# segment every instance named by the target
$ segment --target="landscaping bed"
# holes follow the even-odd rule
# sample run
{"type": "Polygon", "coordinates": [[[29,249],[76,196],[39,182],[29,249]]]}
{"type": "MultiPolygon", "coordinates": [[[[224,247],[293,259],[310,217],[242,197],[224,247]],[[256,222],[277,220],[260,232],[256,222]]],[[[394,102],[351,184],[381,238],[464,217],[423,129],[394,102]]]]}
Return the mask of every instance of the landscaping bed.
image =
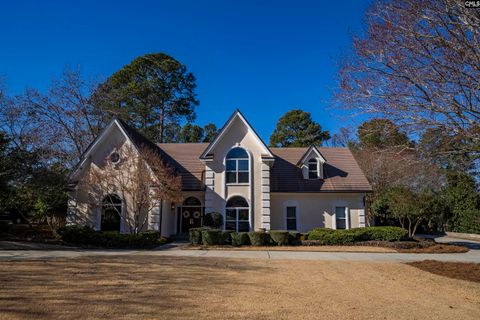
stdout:
{"type": "Polygon", "coordinates": [[[455,279],[458,279],[476,282],[480,282],[480,263],[470,263],[448,262],[444,262],[433,260],[427,260],[423,261],[406,263],[409,265],[428,272],[444,276],[455,279]]]}

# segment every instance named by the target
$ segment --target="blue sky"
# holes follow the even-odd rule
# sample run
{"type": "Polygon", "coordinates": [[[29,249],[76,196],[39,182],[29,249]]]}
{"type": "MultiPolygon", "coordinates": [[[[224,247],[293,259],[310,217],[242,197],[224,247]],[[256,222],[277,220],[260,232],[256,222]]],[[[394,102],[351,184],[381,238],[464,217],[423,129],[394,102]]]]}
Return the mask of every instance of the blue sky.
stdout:
{"type": "Polygon", "coordinates": [[[0,75],[6,76],[8,88],[12,94],[20,92],[27,86],[45,89],[53,77],[58,76],[65,67],[79,67],[88,78],[104,79],[139,55],[156,52],[164,52],[184,63],[197,79],[199,104],[196,122],[203,125],[211,121],[220,127],[235,108],[239,108],[254,126],[263,139],[267,141],[279,117],[291,108],[300,108],[312,113],[313,118],[332,133],[350,122],[348,114],[331,108],[331,93],[335,86],[339,60],[350,49],[352,34],[360,30],[364,13],[369,0],[315,1],[119,1],[16,1],[0,2],[0,75]]]}

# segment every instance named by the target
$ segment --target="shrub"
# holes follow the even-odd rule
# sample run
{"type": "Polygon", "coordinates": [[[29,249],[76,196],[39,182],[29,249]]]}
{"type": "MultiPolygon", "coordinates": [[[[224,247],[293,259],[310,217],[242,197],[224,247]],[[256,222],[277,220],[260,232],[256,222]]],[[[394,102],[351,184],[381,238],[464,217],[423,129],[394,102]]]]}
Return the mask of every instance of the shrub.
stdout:
{"type": "Polygon", "coordinates": [[[282,231],[272,230],[274,231],[270,231],[269,234],[274,243],[275,244],[279,246],[285,246],[289,244],[289,237],[290,235],[288,231],[282,231]]]}
{"type": "Polygon", "coordinates": [[[361,228],[368,234],[369,240],[386,241],[397,241],[404,240],[408,239],[408,231],[402,228],[398,227],[386,226],[381,227],[373,227],[361,228]]]}
{"type": "Polygon", "coordinates": [[[218,245],[222,244],[222,235],[223,231],[222,230],[214,229],[205,229],[201,231],[202,235],[202,243],[205,245],[218,245]]]}
{"type": "Polygon", "coordinates": [[[213,228],[219,228],[223,226],[223,216],[221,213],[215,212],[211,212],[213,213],[209,213],[204,216],[203,222],[205,226],[213,228]]]}
{"type": "Polygon", "coordinates": [[[204,228],[191,228],[189,231],[189,239],[191,244],[198,245],[202,244],[202,231],[206,229],[204,228]]]}
{"type": "Polygon", "coordinates": [[[230,230],[226,231],[222,231],[221,240],[221,244],[232,244],[232,234],[235,232],[233,231],[230,230]]]}
{"type": "Polygon", "coordinates": [[[397,227],[368,227],[366,228],[358,228],[343,230],[337,230],[321,228],[312,230],[308,235],[308,240],[313,240],[324,245],[335,245],[350,244],[362,241],[398,241],[408,239],[408,232],[404,229],[397,227]]]}
{"type": "Polygon", "coordinates": [[[257,231],[255,232],[249,232],[248,234],[250,241],[251,245],[256,246],[263,246],[268,245],[271,239],[268,233],[261,231],[257,231]]]}
{"type": "Polygon", "coordinates": [[[235,246],[249,245],[250,244],[250,240],[249,236],[247,232],[241,232],[237,233],[231,233],[231,237],[232,245],[235,246]]]}
{"type": "Polygon", "coordinates": [[[161,238],[159,231],[147,231],[136,234],[124,234],[114,231],[97,231],[85,226],[67,226],[57,229],[56,233],[58,237],[66,243],[81,246],[111,248],[143,248],[152,247],[167,242],[165,238],[161,238]]]}
{"type": "Polygon", "coordinates": [[[289,244],[292,245],[300,245],[302,240],[306,239],[305,238],[304,234],[303,234],[299,232],[289,232],[289,244]]]}

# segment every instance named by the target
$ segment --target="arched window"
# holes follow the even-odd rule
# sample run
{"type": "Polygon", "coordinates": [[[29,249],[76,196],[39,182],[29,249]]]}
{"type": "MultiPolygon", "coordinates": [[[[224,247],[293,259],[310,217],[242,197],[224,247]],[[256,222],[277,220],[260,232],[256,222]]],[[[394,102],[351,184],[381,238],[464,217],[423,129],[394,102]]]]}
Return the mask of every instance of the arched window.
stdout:
{"type": "Polygon", "coordinates": [[[230,183],[234,184],[239,183],[249,183],[249,157],[247,152],[243,148],[237,147],[229,151],[226,157],[226,183],[230,183]]]}
{"type": "Polygon", "coordinates": [[[201,202],[195,197],[189,197],[185,199],[183,203],[183,206],[201,206],[201,202]]]}
{"type": "Polygon", "coordinates": [[[101,231],[120,231],[121,218],[122,206],[122,201],[117,195],[108,195],[104,198],[102,207],[101,226],[101,231]]]}
{"type": "Polygon", "coordinates": [[[226,208],[226,230],[232,230],[238,232],[245,232],[250,230],[249,213],[249,206],[246,200],[242,197],[238,196],[234,196],[227,201],[226,208]]]}
{"type": "Polygon", "coordinates": [[[319,178],[318,171],[318,161],[315,159],[310,159],[308,162],[308,175],[309,179],[317,179],[319,178]]]}

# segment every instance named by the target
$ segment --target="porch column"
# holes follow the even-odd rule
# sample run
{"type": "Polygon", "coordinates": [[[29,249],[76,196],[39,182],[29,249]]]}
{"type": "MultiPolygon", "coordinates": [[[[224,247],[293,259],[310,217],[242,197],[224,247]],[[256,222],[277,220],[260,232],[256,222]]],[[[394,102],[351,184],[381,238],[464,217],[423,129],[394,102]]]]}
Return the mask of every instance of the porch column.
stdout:
{"type": "Polygon", "coordinates": [[[262,207],[261,212],[262,216],[261,217],[261,228],[268,230],[270,230],[270,172],[270,166],[265,163],[261,163],[261,199],[262,207]]]}
{"type": "Polygon", "coordinates": [[[213,170],[212,170],[207,166],[206,165],[205,178],[205,184],[206,188],[205,193],[205,213],[210,213],[214,211],[213,204],[213,203],[215,188],[214,183],[215,185],[215,174],[213,170]]]}
{"type": "Polygon", "coordinates": [[[159,231],[160,219],[160,208],[158,203],[157,205],[152,208],[149,213],[148,222],[147,230],[152,230],[159,231]]]}

